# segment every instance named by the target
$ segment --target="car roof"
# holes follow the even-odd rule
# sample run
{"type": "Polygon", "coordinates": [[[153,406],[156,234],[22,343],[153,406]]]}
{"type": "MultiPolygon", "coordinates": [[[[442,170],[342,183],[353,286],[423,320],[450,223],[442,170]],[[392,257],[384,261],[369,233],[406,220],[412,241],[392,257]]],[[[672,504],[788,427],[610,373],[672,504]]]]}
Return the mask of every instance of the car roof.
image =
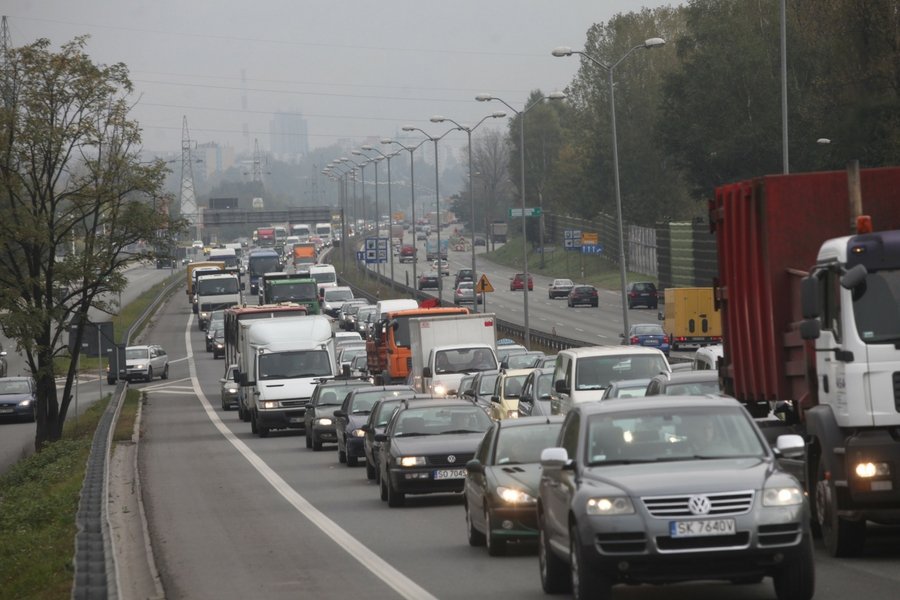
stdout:
{"type": "Polygon", "coordinates": [[[587,415],[609,412],[616,412],[629,410],[643,410],[664,409],[669,410],[674,406],[685,408],[698,408],[707,409],[711,407],[740,407],[741,405],[735,398],[710,394],[702,396],[648,396],[633,398],[612,398],[599,402],[587,402],[578,404],[573,408],[587,415]]]}
{"type": "Polygon", "coordinates": [[[662,351],[658,349],[639,346],[592,346],[575,348],[571,348],[559,351],[559,353],[568,353],[577,358],[596,356],[635,355],[645,354],[662,355],[662,351]]]}
{"type": "Polygon", "coordinates": [[[546,424],[562,423],[564,419],[564,415],[550,415],[546,416],[532,416],[509,419],[503,419],[496,422],[496,426],[502,429],[535,426],[546,424]]]}

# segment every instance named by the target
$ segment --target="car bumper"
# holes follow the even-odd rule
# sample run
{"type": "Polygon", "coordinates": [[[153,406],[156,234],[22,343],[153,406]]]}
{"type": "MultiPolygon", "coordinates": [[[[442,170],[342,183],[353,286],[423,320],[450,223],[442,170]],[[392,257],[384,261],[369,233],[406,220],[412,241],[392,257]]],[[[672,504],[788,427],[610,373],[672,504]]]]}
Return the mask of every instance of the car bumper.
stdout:
{"type": "Polygon", "coordinates": [[[399,493],[410,494],[451,493],[460,493],[464,490],[465,478],[441,480],[434,480],[435,468],[414,469],[390,469],[389,476],[393,486],[399,493]]]}
{"type": "Polygon", "coordinates": [[[258,426],[268,429],[285,429],[287,428],[305,430],[304,416],[306,408],[304,407],[296,409],[256,409],[256,420],[258,426]]]}
{"type": "MultiPolygon", "coordinates": [[[[614,527],[600,526],[608,517],[580,518],[578,525],[579,535],[585,555],[590,557],[591,566],[611,575],[621,582],[636,583],[660,583],[706,579],[732,579],[773,575],[785,564],[798,559],[804,551],[803,537],[811,535],[804,519],[771,519],[769,523],[747,528],[745,519],[737,518],[737,533],[732,535],[689,538],[671,538],[666,530],[668,521],[660,521],[649,534],[639,519],[623,518],[614,527]]],[[[792,511],[786,509],[782,514],[789,516],[792,511]]]]}
{"type": "Polygon", "coordinates": [[[537,509],[533,506],[509,507],[503,506],[490,508],[491,522],[495,525],[490,534],[511,539],[519,539],[536,538],[538,534],[537,509]]]}
{"type": "Polygon", "coordinates": [[[146,379],[148,375],[148,370],[146,369],[139,370],[135,369],[128,369],[121,378],[123,378],[129,381],[136,379],[146,379]]]}
{"type": "Polygon", "coordinates": [[[238,407],[240,401],[237,393],[232,394],[226,393],[222,395],[222,403],[227,406],[234,407],[238,407]]]}
{"type": "Polygon", "coordinates": [[[315,441],[326,443],[337,443],[337,438],[334,425],[328,426],[312,425],[311,437],[315,441]]]}
{"type": "Polygon", "coordinates": [[[30,405],[24,407],[17,405],[12,406],[6,405],[2,405],[0,408],[0,420],[5,419],[11,419],[19,420],[24,419],[31,420],[34,415],[34,407],[30,405]]]}

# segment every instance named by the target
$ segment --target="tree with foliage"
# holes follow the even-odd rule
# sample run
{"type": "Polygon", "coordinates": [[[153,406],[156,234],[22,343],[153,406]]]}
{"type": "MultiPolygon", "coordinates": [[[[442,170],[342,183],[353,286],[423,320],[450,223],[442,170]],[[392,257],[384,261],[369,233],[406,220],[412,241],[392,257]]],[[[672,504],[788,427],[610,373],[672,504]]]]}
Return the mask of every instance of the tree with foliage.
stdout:
{"type": "Polygon", "coordinates": [[[8,50],[3,62],[0,116],[0,279],[0,329],[17,344],[37,385],[35,449],[60,438],[72,395],[84,326],[91,308],[109,314],[113,309],[109,299],[127,285],[123,269],[153,256],[124,253],[125,247],[182,229],[183,223],[171,221],[163,209],[169,200],[160,196],[166,169],[162,161],[146,164],[139,162],[140,130],[136,122],[128,120],[130,83],[125,65],[95,65],[85,52],[86,38],[80,36],[54,52],[46,39],[8,50]],[[57,391],[55,358],[66,355],[65,336],[72,325],[74,344],[60,397],[57,391]]]}

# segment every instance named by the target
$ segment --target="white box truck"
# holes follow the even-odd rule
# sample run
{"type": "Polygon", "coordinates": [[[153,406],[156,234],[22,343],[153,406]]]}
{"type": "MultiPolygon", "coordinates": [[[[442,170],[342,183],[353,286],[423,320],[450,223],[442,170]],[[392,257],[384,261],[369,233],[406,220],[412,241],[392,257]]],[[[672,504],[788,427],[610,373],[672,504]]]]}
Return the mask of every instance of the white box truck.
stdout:
{"type": "Polygon", "coordinates": [[[231,273],[217,273],[206,275],[200,275],[197,280],[196,287],[198,323],[201,330],[205,330],[209,321],[210,313],[217,310],[223,310],[241,304],[241,287],[238,277],[231,273]]]}
{"type": "Polygon", "coordinates": [[[499,367],[496,357],[496,320],[494,314],[466,314],[415,318],[409,320],[411,357],[410,382],[417,391],[442,396],[455,393],[463,376],[481,371],[498,371],[499,367]]]}
{"type": "Polygon", "coordinates": [[[292,428],[303,430],[306,407],[315,387],[320,380],[333,378],[336,374],[334,343],[329,319],[321,315],[254,320],[239,322],[242,330],[238,369],[238,382],[241,387],[242,408],[250,416],[251,432],[265,438],[270,430],[292,428]]]}

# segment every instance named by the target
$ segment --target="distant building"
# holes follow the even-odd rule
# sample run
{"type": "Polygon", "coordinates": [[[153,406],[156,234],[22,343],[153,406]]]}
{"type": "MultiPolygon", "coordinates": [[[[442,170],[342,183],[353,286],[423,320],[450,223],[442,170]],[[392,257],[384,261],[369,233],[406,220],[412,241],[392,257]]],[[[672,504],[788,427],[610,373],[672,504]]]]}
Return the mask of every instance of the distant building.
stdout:
{"type": "Polygon", "coordinates": [[[296,162],[301,158],[307,155],[309,151],[307,122],[299,112],[293,113],[275,113],[270,123],[271,151],[277,159],[286,162],[296,162]]]}

